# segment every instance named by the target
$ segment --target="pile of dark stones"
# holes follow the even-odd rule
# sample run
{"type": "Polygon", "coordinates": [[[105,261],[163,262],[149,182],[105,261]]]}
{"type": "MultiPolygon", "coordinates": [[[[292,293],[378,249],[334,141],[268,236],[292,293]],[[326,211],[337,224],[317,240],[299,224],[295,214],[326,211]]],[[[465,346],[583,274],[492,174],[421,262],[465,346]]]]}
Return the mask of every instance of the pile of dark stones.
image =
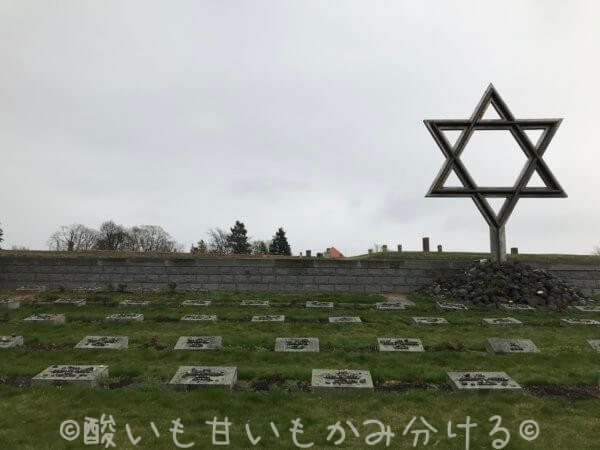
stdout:
{"type": "Polygon", "coordinates": [[[466,271],[444,279],[439,279],[428,285],[422,287],[416,292],[434,297],[438,299],[464,302],[468,302],[476,305],[495,304],[511,302],[530,305],[534,307],[539,306],[564,307],[573,303],[584,303],[589,300],[583,293],[548,271],[517,262],[495,263],[486,261],[472,264],[466,271]]]}

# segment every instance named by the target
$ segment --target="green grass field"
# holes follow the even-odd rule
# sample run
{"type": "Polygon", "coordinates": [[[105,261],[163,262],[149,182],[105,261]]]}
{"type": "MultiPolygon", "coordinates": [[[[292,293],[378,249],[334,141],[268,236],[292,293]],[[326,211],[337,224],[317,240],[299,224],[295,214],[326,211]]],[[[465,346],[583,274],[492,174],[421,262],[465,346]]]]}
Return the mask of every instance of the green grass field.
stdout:
{"type": "MultiPolygon", "coordinates": [[[[414,433],[402,433],[413,416],[425,418],[436,430],[428,445],[438,448],[465,448],[464,431],[454,428],[468,416],[479,425],[471,431],[471,448],[489,448],[502,433],[489,437],[493,424],[488,418],[499,414],[511,435],[509,448],[597,448],[600,437],[600,354],[589,350],[586,339],[600,339],[600,328],[558,326],[561,317],[600,318],[600,314],[541,311],[509,314],[525,322],[523,327],[493,329],[480,326],[482,317],[507,317],[506,312],[494,309],[447,313],[435,310],[433,299],[413,295],[416,305],[401,311],[376,311],[373,305],[383,297],[360,294],[211,294],[197,295],[169,293],[143,295],[153,303],[147,308],[120,308],[118,301],[141,296],[119,293],[76,294],[70,293],[44,293],[27,296],[18,310],[0,312],[0,335],[24,335],[25,347],[0,351],[0,448],[83,448],[82,437],[70,443],[58,436],[60,423],[71,418],[82,426],[84,418],[111,414],[116,422],[114,439],[117,448],[173,448],[170,421],[179,418],[185,427],[181,442],[195,441],[195,448],[211,448],[211,427],[204,421],[227,416],[232,422],[230,448],[251,448],[244,426],[249,423],[253,435],[262,437],[256,448],[295,448],[290,431],[292,419],[301,418],[305,430],[298,440],[315,443],[313,448],[335,447],[334,438],[327,442],[328,426],[340,421],[347,433],[342,448],[367,448],[363,439],[377,427],[361,423],[374,418],[392,427],[391,448],[412,448],[414,433]],[[29,386],[30,378],[52,364],[109,364],[110,376],[99,389],[29,386]],[[214,390],[175,391],[165,386],[180,365],[237,366],[239,379],[234,391],[214,390]],[[370,370],[376,386],[375,392],[323,394],[310,393],[309,386],[312,368],[359,369],[370,370]],[[446,372],[462,370],[505,371],[525,388],[519,392],[473,393],[451,391],[446,382],[446,372]],[[485,339],[494,336],[532,339],[542,353],[498,355],[485,352],[485,339]],[[383,354],[376,351],[376,337],[422,338],[426,352],[417,354],[397,353],[383,354]],[[180,335],[222,335],[223,349],[216,351],[173,351],[174,344],[180,335]],[[87,335],[129,335],[129,350],[85,350],[72,348],[87,335]],[[319,337],[321,352],[305,354],[273,352],[276,337],[319,337]],[[24,324],[24,317],[40,312],[64,312],[68,322],[62,326],[24,324]],[[105,323],[103,317],[116,312],[144,312],[143,323],[105,323]],[[528,418],[539,422],[540,436],[530,443],[519,436],[519,424],[528,418]],[[450,325],[422,328],[410,323],[413,316],[445,316],[450,325]],[[182,315],[194,313],[218,315],[217,323],[188,324],[179,320],[182,315]],[[252,314],[285,314],[286,323],[250,323],[252,314]],[[87,298],[86,307],[56,306],[49,302],[62,297],[87,298]],[[328,324],[327,317],[342,315],[361,316],[363,324],[328,324]],[[276,304],[269,308],[241,307],[239,301],[245,299],[265,298],[276,304]],[[214,300],[210,307],[180,307],[180,302],[190,297],[214,300]],[[304,308],[306,299],[336,302],[333,310],[304,308]],[[125,430],[126,423],[142,441],[134,447],[125,430]],[[456,438],[447,438],[447,421],[452,421],[456,438]],[[345,424],[348,419],[355,425],[361,437],[356,437],[345,424]],[[279,439],[271,431],[271,421],[280,429],[279,439]],[[159,438],[152,432],[151,421],[161,433],[159,438]]],[[[0,298],[12,297],[16,293],[2,292],[0,298]]],[[[424,427],[418,419],[412,429],[424,427]]]]}

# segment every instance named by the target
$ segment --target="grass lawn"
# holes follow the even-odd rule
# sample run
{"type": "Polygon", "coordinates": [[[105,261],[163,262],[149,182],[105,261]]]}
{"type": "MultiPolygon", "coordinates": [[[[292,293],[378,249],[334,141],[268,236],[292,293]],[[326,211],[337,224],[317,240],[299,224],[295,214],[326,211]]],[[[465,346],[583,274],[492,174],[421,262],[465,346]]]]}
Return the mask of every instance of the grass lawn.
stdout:
{"type": "MultiPolygon", "coordinates": [[[[493,425],[488,418],[499,414],[512,437],[507,448],[597,448],[600,437],[600,354],[589,350],[586,339],[600,339],[600,328],[559,326],[561,317],[600,319],[600,314],[571,311],[559,313],[546,311],[510,313],[493,309],[451,313],[437,311],[431,298],[411,296],[416,305],[401,311],[377,311],[373,305],[383,297],[360,294],[182,294],[176,293],[144,294],[152,303],[151,307],[119,308],[118,301],[142,296],[122,293],[42,293],[26,296],[18,310],[0,311],[0,335],[24,335],[24,347],[0,350],[0,448],[83,448],[82,437],[70,443],[59,437],[59,424],[71,418],[83,426],[84,418],[111,414],[116,422],[114,441],[121,448],[173,448],[170,421],[179,418],[185,427],[180,442],[195,441],[195,448],[211,448],[211,427],[205,421],[226,416],[232,421],[230,448],[251,448],[244,426],[248,423],[254,436],[262,436],[257,448],[295,448],[290,431],[292,419],[301,418],[305,433],[298,436],[300,442],[314,442],[314,448],[335,447],[333,440],[327,442],[328,426],[340,421],[347,433],[342,448],[365,448],[364,436],[377,430],[375,425],[363,425],[364,420],[377,419],[390,426],[393,433],[390,448],[412,448],[414,433],[402,434],[413,416],[422,417],[436,429],[428,445],[438,448],[465,448],[464,431],[455,427],[469,416],[479,425],[471,430],[471,448],[492,448],[492,440],[503,437],[502,432],[490,437],[493,425]],[[110,376],[99,389],[29,386],[30,378],[52,364],[109,364],[110,376]],[[203,389],[186,392],[175,391],[165,386],[180,365],[237,366],[239,380],[233,392],[203,389]],[[371,370],[376,392],[324,394],[308,392],[312,368],[358,369],[371,370]],[[525,389],[517,392],[479,393],[454,392],[446,385],[446,372],[463,370],[505,371],[525,389]],[[484,351],[486,337],[531,338],[542,353],[497,355],[484,351]],[[87,335],[129,335],[129,350],[85,350],[72,348],[87,335]],[[376,352],[376,337],[421,338],[426,351],[418,354],[376,352]],[[223,349],[216,351],[173,351],[179,335],[223,336],[223,349]],[[319,353],[274,353],[275,337],[318,337],[321,349],[319,353]],[[68,323],[52,326],[23,323],[23,319],[33,313],[64,312],[68,323]],[[482,328],[481,318],[509,316],[525,322],[523,327],[482,328]],[[144,312],[143,323],[105,323],[103,317],[118,312],[144,312]],[[540,435],[530,443],[519,436],[519,424],[528,418],[539,422],[540,435]],[[412,316],[444,316],[451,324],[431,327],[413,326],[412,316]],[[217,314],[218,322],[184,323],[179,320],[184,314],[217,314]],[[250,323],[252,314],[285,314],[285,323],[250,323]],[[87,306],[54,306],[51,301],[62,297],[87,298],[87,306]],[[328,316],[361,316],[363,324],[328,324],[328,316]],[[334,310],[304,308],[306,299],[335,302],[334,310]],[[271,299],[271,308],[239,306],[241,299],[271,299]],[[180,303],[187,298],[212,299],[209,307],[180,307],[180,303]],[[134,447],[125,430],[126,423],[142,441],[134,447]],[[456,438],[447,438],[447,421],[451,421],[456,438]],[[361,435],[357,438],[345,423],[350,420],[361,435]],[[270,422],[279,429],[280,439],[274,435],[270,422]],[[161,437],[154,435],[150,422],[156,425],[161,437]]],[[[418,418],[411,430],[425,427],[418,418]]],[[[4,291],[0,299],[16,294],[4,291]]]]}

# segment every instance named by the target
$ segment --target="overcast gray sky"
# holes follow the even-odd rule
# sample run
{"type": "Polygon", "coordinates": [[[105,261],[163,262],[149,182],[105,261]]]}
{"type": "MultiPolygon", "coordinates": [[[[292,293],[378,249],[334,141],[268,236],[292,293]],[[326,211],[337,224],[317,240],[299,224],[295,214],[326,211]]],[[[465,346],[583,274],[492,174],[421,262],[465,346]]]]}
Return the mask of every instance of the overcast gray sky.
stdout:
{"type": "MultiPolygon", "coordinates": [[[[469,117],[488,84],[492,82],[517,118],[561,117],[565,119],[544,157],[570,198],[521,200],[507,225],[507,243],[525,252],[589,253],[600,242],[599,151],[593,134],[598,128],[600,97],[600,3],[592,1],[258,1],[49,1],[0,0],[0,221],[5,232],[4,249],[16,245],[45,250],[48,236],[62,224],[81,223],[97,228],[105,218],[127,225],[159,224],[187,248],[213,227],[230,227],[236,219],[244,221],[252,237],[269,239],[279,225],[286,229],[293,252],[335,246],[347,254],[363,253],[376,242],[418,250],[422,235],[449,250],[489,250],[487,226],[470,199],[427,199],[423,197],[444,160],[421,120],[469,117]]],[[[464,154],[476,179],[513,181],[525,160],[515,142],[495,135],[475,136],[464,154]]]]}

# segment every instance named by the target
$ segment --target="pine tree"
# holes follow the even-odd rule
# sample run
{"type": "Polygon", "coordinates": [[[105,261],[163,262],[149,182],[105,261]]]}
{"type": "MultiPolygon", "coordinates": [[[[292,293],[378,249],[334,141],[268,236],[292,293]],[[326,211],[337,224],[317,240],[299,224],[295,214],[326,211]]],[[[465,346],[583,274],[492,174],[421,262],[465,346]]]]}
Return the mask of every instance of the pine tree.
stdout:
{"type": "Polygon", "coordinates": [[[234,254],[251,254],[251,247],[248,241],[247,232],[243,222],[236,221],[234,227],[230,228],[230,233],[227,237],[227,242],[228,246],[234,254]]]}
{"type": "Polygon", "coordinates": [[[269,253],[275,255],[280,255],[291,256],[291,250],[285,234],[285,231],[280,227],[274,236],[269,247],[269,253]]]}
{"type": "MultiPolygon", "coordinates": [[[[4,240],[3,237],[3,231],[0,227],[0,243],[4,240]]],[[[0,248],[1,250],[1,246],[0,248]]]]}

